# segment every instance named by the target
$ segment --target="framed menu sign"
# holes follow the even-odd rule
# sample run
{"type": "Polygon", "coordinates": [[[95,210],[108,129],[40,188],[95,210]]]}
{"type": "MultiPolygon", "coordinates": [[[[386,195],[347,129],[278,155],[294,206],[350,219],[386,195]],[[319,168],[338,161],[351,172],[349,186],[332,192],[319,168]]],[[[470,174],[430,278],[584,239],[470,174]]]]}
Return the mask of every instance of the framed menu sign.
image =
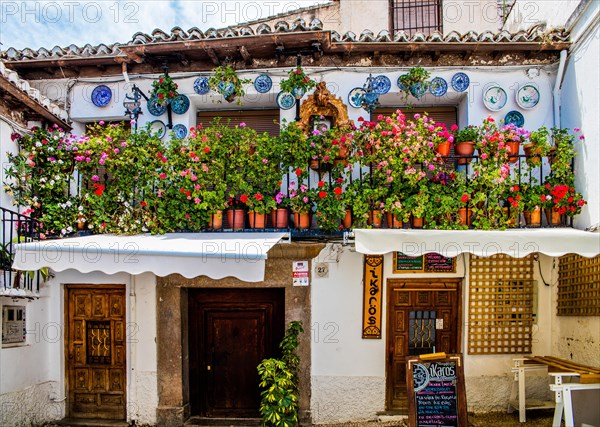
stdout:
{"type": "Polygon", "coordinates": [[[431,273],[433,272],[456,273],[456,267],[455,258],[451,258],[445,257],[437,253],[427,253],[423,255],[414,257],[406,255],[401,252],[394,252],[393,273],[407,273],[411,272],[416,273],[431,273]]]}
{"type": "Polygon", "coordinates": [[[418,356],[407,356],[407,379],[409,407],[409,425],[417,427],[467,427],[466,399],[462,358],[460,354],[435,353],[418,356]]]}

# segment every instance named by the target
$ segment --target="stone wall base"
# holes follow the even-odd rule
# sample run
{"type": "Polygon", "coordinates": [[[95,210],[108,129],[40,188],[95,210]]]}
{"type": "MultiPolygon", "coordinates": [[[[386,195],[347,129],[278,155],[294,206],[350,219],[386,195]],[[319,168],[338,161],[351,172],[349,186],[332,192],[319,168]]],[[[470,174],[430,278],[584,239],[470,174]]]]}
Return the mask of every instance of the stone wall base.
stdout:
{"type": "Polygon", "coordinates": [[[65,401],[61,399],[65,394],[58,392],[58,382],[46,382],[28,387],[20,391],[8,393],[0,394],[0,425],[18,427],[24,426],[39,425],[45,423],[62,419],[65,415],[65,401]],[[51,398],[56,399],[57,402],[50,400],[51,398]]]}

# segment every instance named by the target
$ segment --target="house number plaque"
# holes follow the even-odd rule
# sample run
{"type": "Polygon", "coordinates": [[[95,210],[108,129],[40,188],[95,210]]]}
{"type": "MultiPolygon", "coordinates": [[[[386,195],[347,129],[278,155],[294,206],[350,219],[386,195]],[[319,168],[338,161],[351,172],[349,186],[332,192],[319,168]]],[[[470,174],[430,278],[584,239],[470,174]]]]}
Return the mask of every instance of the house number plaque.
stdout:
{"type": "Polygon", "coordinates": [[[383,256],[379,255],[375,256],[367,255],[364,262],[364,288],[363,311],[363,324],[362,339],[381,339],[382,300],[383,296],[383,256]]]}

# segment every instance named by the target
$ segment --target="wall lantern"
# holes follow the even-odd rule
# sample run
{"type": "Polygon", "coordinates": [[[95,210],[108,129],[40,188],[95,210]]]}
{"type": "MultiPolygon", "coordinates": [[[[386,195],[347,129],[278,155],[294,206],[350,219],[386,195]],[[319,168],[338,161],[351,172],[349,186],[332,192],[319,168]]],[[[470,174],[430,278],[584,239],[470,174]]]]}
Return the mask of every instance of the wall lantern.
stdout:
{"type": "Polygon", "coordinates": [[[148,97],[133,83],[132,90],[132,96],[126,94],[123,102],[123,106],[126,110],[124,114],[129,116],[132,123],[132,129],[136,130],[137,126],[137,121],[140,114],[143,114],[141,107],[141,101],[142,97],[148,102],[148,97]]]}

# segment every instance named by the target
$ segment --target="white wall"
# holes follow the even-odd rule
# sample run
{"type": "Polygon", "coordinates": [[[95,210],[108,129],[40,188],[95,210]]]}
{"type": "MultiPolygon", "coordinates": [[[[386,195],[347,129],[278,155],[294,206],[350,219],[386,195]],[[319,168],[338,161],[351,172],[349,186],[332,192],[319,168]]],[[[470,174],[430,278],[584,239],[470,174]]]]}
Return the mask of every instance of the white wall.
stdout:
{"type": "Polygon", "coordinates": [[[6,181],[5,169],[8,165],[7,151],[15,155],[18,151],[17,143],[11,140],[11,134],[12,134],[14,125],[11,125],[0,116],[0,162],[2,181],[2,186],[0,189],[0,206],[13,210],[17,210],[17,208],[12,205],[12,197],[8,196],[3,188],[6,181]]]}
{"type": "Polygon", "coordinates": [[[600,197],[598,191],[598,185],[600,178],[600,128],[598,120],[600,113],[600,71],[598,66],[600,47],[600,24],[598,20],[600,8],[600,3],[595,2],[595,6],[588,9],[573,31],[577,35],[575,44],[569,54],[562,87],[561,98],[561,126],[568,128],[580,127],[586,141],[576,140],[576,148],[578,155],[575,160],[576,180],[576,186],[588,202],[581,214],[575,217],[575,227],[580,228],[586,228],[592,225],[600,225],[600,197]]]}
{"type": "Polygon", "coordinates": [[[560,27],[564,27],[572,13],[573,13],[582,0],[539,0],[535,1],[525,0],[516,0],[508,18],[503,28],[511,32],[526,30],[531,27],[538,24],[546,24],[547,28],[560,27]]]}
{"type": "Polygon", "coordinates": [[[442,4],[444,20],[443,21],[443,33],[447,34],[452,31],[456,31],[462,34],[472,31],[479,33],[486,31],[497,32],[501,25],[501,21],[498,14],[498,5],[496,0],[477,0],[473,1],[467,0],[444,0],[442,4]]]}

